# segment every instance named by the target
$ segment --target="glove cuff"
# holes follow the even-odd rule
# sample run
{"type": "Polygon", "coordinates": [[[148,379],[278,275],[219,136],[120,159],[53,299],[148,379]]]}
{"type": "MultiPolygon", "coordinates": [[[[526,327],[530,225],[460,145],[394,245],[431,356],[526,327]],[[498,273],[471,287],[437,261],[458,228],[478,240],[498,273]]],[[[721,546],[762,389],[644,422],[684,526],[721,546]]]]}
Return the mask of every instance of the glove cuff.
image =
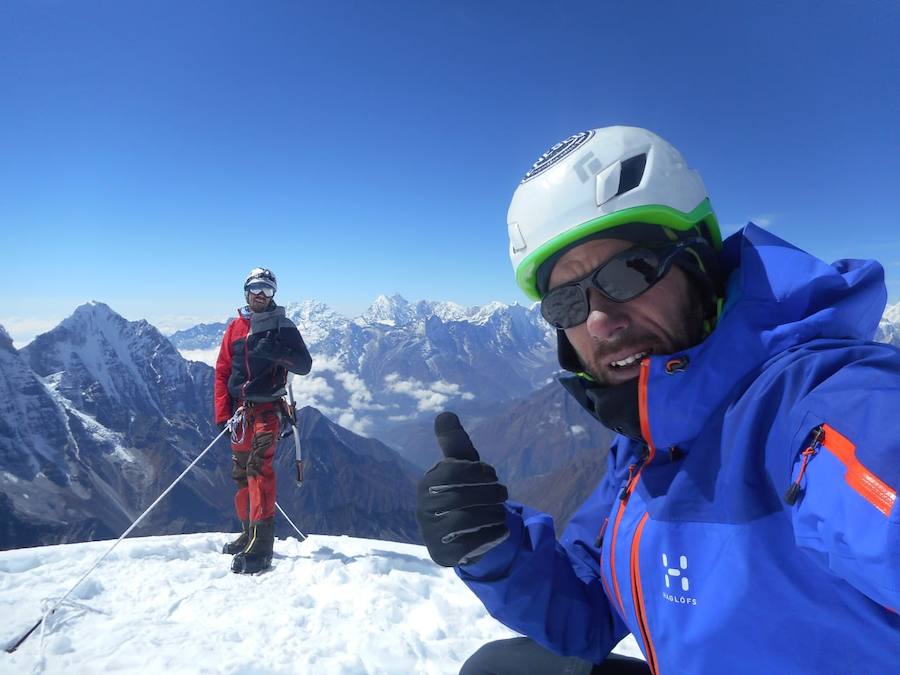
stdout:
{"type": "Polygon", "coordinates": [[[524,527],[522,516],[507,503],[505,507],[508,532],[504,537],[479,547],[482,551],[476,550],[466,555],[466,559],[480,556],[472,562],[463,562],[455,568],[458,574],[463,580],[482,581],[502,577],[512,563],[519,549],[523,535],[524,527]]]}

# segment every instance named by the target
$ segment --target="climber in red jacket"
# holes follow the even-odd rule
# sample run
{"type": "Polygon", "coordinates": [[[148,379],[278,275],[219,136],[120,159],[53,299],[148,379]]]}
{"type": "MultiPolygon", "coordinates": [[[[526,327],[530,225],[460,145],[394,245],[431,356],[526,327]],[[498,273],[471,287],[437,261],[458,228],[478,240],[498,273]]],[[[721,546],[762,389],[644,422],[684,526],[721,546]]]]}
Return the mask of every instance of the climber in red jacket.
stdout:
{"type": "Polygon", "coordinates": [[[286,394],[287,372],[304,375],[310,372],[312,359],[297,327],[285,315],[285,310],[273,302],[278,283],[275,276],[269,269],[254,268],[245,279],[244,288],[247,305],[238,310],[238,315],[226,328],[216,364],[214,400],[216,421],[221,430],[240,405],[244,407],[243,417],[234,425],[232,436],[233,477],[239,485],[234,504],[243,528],[240,537],[224,546],[223,553],[233,554],[232,571],[239,573],[255,573],[270,567],[274,540],[275,480],[273,460],[286,408],[282,397],[286,394]]]}

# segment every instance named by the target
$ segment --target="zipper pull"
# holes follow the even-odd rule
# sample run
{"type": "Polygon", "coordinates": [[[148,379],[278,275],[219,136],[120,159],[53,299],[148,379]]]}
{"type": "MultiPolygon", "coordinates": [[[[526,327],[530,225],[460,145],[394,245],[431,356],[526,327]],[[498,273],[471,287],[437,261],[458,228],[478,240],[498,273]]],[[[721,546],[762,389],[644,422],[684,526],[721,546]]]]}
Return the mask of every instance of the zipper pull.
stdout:
{"type": "Polygon", "coordinates": [[[640,464],[630,464],[628,471],[628,476],[626,482],[621,491],[619,497],[620,501],[625,501],[629,494],[630,490],[629,490],[632,478],[634,474],[635,470],[640,464]]]}
{"type": "Polygon", "coordinates": [[[821,424],[813,429],[812,433],[813,435],[808,447],[802,451],[802,463],[796,480],[790,486],[784,495],[784,499],[787,504],[793,505],[798,501],[801,491],[801,481],[807,467],[809,461],[816,453],[824,435],[824,429],[821,424]]]}
{"type": "Polygon", "coordinates": [[[607,516],[604,520],[594,544],[597,549],[602,548],[603,540],[608,523],[609,517],[607,516]]]}

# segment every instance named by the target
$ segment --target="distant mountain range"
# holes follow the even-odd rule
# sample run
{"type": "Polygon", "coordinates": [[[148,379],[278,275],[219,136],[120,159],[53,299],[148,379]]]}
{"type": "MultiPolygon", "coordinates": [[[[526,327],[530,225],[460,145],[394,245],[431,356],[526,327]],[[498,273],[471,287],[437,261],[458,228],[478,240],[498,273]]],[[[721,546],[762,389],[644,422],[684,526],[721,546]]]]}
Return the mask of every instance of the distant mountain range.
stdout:
{"type": "MultiPolygon", "coordinates": [[[[0,497],[0,548],[116,537],[149,505],[216,435],[211,416],[213,370],[205,364],[185,360],[162,334],[145,321],[128,322],[101,302],[82,306],[55,328],[17,352],[5,331],[0,334],[0,497]]],[[[300,420],[308,464],[308,484],[298,491],[293,480],[293,447],[280,453],[279,495],[284,509],[294,508],[295,522],[316,532],[417,541],[412,501],[417,470],[385,445],[340,428],[311,408],[301,410],[300,420]]],[[[222,439],[141,525],[139,532],[157,534],[230,529],[234,524],[230,450],[222,439]]]]}
{"type": "MultiPolygon", "coordinates": [[[[399,423],[431,416],[448,406],[472,408],[525,396],[549,381],[557,370],[554,331],[541,319],[538,306],[528,307],[495,303],[466,309],[454,303],[422,301],[412,304],[400,296],[381,296],[361,316],[350,320],[317,301],[287,304],[286,313],[298,326],[314,358],[312,375],[294,380],[294,391],[299,404],[314,406],[346,428],[378,438],[399,423]]],[[[187,357],[213,364],[227,323],[200,325],[171,335],[169,340],[187,357]]]]}
{"type": "Polygon", "coordinates": [[[875,338],[878,341],[887,343],[895,346],[900,347],[900,303],[887,308],[880,322],[875,338]]]}
{"type": "MultiPolygon", "coordinates": [[[[279,502],[301,528],[315,533],[419,541],[413,513],[415,480],[440,457],[432,430],[434,413],[445,408],[457,411],[485,460],[495,465],[513,498],[549,512],[561,526],[602,478],[611,435],[565,395],[557,382],[553,333],[541,324],[536,308],[495,304],[467,309],[448,303],[415,302],[381,296],[363,316],[347,320],[316,301],[288,305],[288,313],[300,327],[316,359],[312,376],[293,380],[300,404],[300,430],[306,458],[306,481],[302,489],[294,486],[293,441],[284,439],[277,458],[279,502]]],[[[215,357],[225,324],[201,325],[166,338],[146,321],[127,321],[103,303],[90,303],[19,351],[0,326],[0,548],[116,537],[162,492],[216,434],[212,422],[212,367],[181,355],[215,357]]],[[[229,449],[223,439],[141,525],[137,533],[158,534],[231,529],[234,525],[229,449]]],[[[900,346],[900,304],[887,310],[876,339],[900,346]]],[[[279,535],[289,533],[280,522],[279,535]]]]}

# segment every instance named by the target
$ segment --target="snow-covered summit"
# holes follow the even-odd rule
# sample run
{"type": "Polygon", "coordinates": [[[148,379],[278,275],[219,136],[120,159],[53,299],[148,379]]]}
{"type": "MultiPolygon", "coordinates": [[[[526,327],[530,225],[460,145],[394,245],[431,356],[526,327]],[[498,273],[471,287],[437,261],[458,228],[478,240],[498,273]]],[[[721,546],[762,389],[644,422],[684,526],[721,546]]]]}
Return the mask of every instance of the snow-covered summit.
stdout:
{"type": "Polygon", "coordinates": [[[878,341],[894,345],[900,348],[900,302],[892,306],[888,306],[885,311],[877,329],[875,339],[878,341]]]}
{"type": "Polygon", "coordinates": [[[346,330],[349,320],[326,304],[315,300],[305,300],[301,302],[292,302],[285,306],[285,314],[297,325],[308,344],[315,344],[324,340],[331,334],[346,330]]]}
{"type": "Polygon", "coordinates": [[[378,296],[370,306],[357,320],[360,325],[371,324],[379,324],[389,326],[404,326],[416,317],[415,308],[404,298],[398,294],[389,297],[383,294],[378,296]]]}
{"type": "MultiPolygon", "coordinates": [[[[272,571],[255,576],[238,576],[228,570],[230,559],[219,552],[230,535],[215,533],[125,539],[100,565],[49,620],[42,636],[38,630],[12,655],[2,655],[1,671],[57,673],[88,672],[320,673],[324,674],[371,673],[424,674],[457,673],[464,660],[485,642],[515,635],[492,618],[450,569],[437,567],[422,546],[315,534],[302,543],[295,538],[276,541],[272,571]]],[[[112,543],[107,541],[0,552],[4,583],[0,584],[0,638],[6,646],[40,619],[42,599],[59,599],[112,543]]],[[[640,655],[629,638],[616,651],[640,655]]]]}
{"type": "Polygon", "coordinates": [[[59,387],[70,391],[78,401],[90,400],[99,408],[108,408],[112,402],[130,412],[150,412],[162,414],[162,408],[183,408],[184,403],[171,393],[182,388],[191,378],[184,361],[169,341],[153,326],[145,320],[128,321],[102,302],[90,302],[80,306],[55,328],[38,336],[21,351],[33,370],[44,378],[60,372],[64,375],[59,387]]]}
{"type": "MultiPolygon", "coordinates": [[[[484,642],[514,635],[492,619],[452,571],[432,564],[423,547],[382,541],[314,535],[301,544],[296,538],[276,541],[272,571],[253,577],[239,576],[228,571],[230,559],[219,552],[230,535],[216,533],[126,539],[74,593],[75,605],[64,604],[49,620],[42,638],[38,630],[13,655],[3,655],[0,670],[10,673],[36,671],[47,673],[95,672],[316,673],[456,673],[466,657],[484,642]]],[[[42,598],[59,598],[112,543],[107,541],[0,552],[0,566],[7,583],[0,585],[0,609],[4,617],[0,636],[5,646],[40,618],[42,598]]]]}
{"type": "MultiPolygon", "coordinates": [[[[484,305],[465,307],[454,302],[421,300],[413,304],[397,293],[393,296],[379,295],[365,312],[354,320],[357,325],[364,326],[377,325],[389,327],[402,327],[426,321],[435,317],[444,323],[465,322],[481,326],[498,315],[530,315],[540,318],[534,308],[525,308],[516,303],[511,305],[497,301],[492,301],[484,305]]],[[[317,314],[309,318],[319,320],[317,314]]]]}
{"type": "Polygon", "coordinates": [[[445,322],[466,320],[472,311],[456,303],[448,301],[430,303],[426,301],[421,301],[420,304],[429,305],[430,313],[445,322]]]}

